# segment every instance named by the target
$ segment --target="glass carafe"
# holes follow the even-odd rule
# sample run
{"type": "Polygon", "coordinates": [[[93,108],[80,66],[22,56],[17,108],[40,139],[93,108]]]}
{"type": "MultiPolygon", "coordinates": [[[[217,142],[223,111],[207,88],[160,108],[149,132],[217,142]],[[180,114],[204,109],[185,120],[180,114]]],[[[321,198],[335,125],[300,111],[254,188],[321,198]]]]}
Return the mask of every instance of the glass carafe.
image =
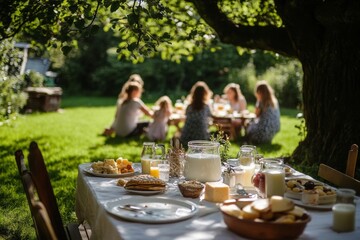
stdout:
{"type": "Polygon", "coordinates": [[[190,141],[188,144],[188,149],[185,156],[184,171],[184,177],[188,180],[197,180],[201,182],[210,182],[219,181],[221,178],[221,163],[219,149],[219,143],[210,141],[203,141],[190,141]]]}
{"type": "Polygon", "coordinates": [[[144,142],[143,145],[143,147],[141,155],[141,161],[142,173],[145,174],[149,174],[150,172],[150,161],[153,159],[158,159],[163,158],[165,154],[165,150],[164,145],[157,145],[153,142],[144,142]],[[156,150],[159,149],[161,150],[161,154],[160,156],[156,155],[156,150]]]}
{"type": "MultiPolygon", "coordinates": [[[[266,196],[266,174],[268,173],[277,172],[277,170],[279,170],[283,169],[283,160],[278,158],[263,158],[259,160],[260,166],[260,168],[258,172],[253,175],[252,182],[260,197],[265,198],[266,196]]],[[[283,186],[285,183],[279,185],[279,187],[283,186]]],[[[268,187],[270,186],[268,183],[268,187]]]]}

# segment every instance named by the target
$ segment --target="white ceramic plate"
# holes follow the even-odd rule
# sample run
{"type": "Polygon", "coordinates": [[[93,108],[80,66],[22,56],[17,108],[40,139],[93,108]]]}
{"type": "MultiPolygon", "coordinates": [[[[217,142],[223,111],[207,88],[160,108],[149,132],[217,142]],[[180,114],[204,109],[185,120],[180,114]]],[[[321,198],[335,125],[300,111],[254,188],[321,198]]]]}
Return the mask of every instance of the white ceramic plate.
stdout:
{"type": "Polygon", "coordinates": [[[189,201],[183,200],[177,200],[168,198],[158,197],[148,197],[134,196],[134,197],[112,201],[105,204],[105,209],[110,213],[123,219],[136,222],[151,223],[168,223],[180,221],[187,219],[195,215],[198,211],[198,207],[193,203],[189,201]],[[134,207],[141,208],[143,212],[136,211],[132,211],[119,208],[119,206],[124,206],[126,205],[130,205],[134,207]]]}
{"type": "Polygon", "coordinates": [[[136,194],[141,195],[153,195],[165,192],[165,190],[149,191],[137,190],[125,189],[127,192],[136,194]]]}
{"type": "Polygon", "coordinates": [[[110,178],[114,178],[127,177],[132,176],[136,173],[134,172],[118,174],[111,174],[97,173],[93,172],[93,170],[90,165],[89,167],[84,168],[84,170],[85,172],[90,174],[94,176],[101,177],[110,178]]]}
{"type": "Polygon", "coordinates": [[[318,205],[306,204],[304,203],[300,200],[292,199],[292,200],[294,203],[295,204],[301,207],[302,207],[310,209],[325,210],[331,210],[334,204],[322,204],[318,205]]]}
{"type": "MultiPolygon", "coordinates": [[[[319,205],[332,205],[336,200],[336,194],[332,194],[334,195],[329,195],[319,196],[319,205]]],[[[302,193],[303,192],[294,192],[290,190],[287,190],[284,195],[284,196],[292,199],[299,200],[301,203],[302,193]]],[[[309,181],[312,181],[319,185],[335,190],[334,188],[316,180],[312,180],[312,179],[309,181]]],[[[291,179],[288,180],[297,180],[308,181],[310,180],[306,178],[295,178],[291,179]]]]}
{"type": "MultiPolygon", "coordinates": [[[[336,194],[332,195],[329,195],[319,196],[319,205],[324,205],[333,204],[336,200],[336,194]]],[[[288,192],[285,192],[284,196],[289,198],[301,201],[302,195],[302,193],[295,193],[290,191],[286,191],[288,192]]]]}

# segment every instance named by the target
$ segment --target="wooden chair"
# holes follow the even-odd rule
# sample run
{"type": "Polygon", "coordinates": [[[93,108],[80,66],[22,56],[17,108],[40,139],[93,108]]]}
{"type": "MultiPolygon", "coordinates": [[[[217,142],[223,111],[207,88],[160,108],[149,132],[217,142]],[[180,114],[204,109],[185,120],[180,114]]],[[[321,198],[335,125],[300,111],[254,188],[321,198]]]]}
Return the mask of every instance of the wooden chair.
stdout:
{"type": "Polygon", "coordinates": [[[324,164],[320,164],[318,172],[318,176],[322,178],[339,187],[350,188],[355,190],[358,196],[359,194],[360,196],[360,181],[354,178],[356,164],[357,160],[358,150],[358,146],[354,143],[349,151],[347,162],[346,174],[343,173],[329,166],[324,164]]]}
{"type": "Polygon", "coordinates": [[[58,239],[55,234],[54,230],[53,230],[49,216],[44,205],[39,201],[35,202],[32,207],[34,212],[33,218],[36,223],[36,230],[39,237],[40,235],[40,239],[48,239],[46,240],[53,239],[58,239]]]}
{"type": "Polygon", "coordinates": [[[54,239],[58,239],[56,236],[53,228],[47,211],[44,205],[36,197],[36,188],[34,183],[30,172],[25,170],[22,174],[21,178],[23,185],[27,198],[34,225],[36,232],[37,238],[42,240],[43,239],[48,239],[52,240],[54,239]]]}
{"type": "Polygon", "coordinates": [[[360,196],[360,181],[341,172],[324,164],[320,164],[318,172],[318,176],[328,181],[336,186],[346,188],[350,188],[355,190],[358,196],[359,194],[360,196]]]}
{"type": "MultiPolygon", "coordinates": [[[[79,224],[73,223],[68,224],[64,229],[64,227],[57,203],[46,167],[44,161],[42,154],[36,142],[31,142],[29,151],[28,160],[31,176],[35,186],[38,197],[44,206],[50,219],[53,230],[57,239],[78,239],[89,238],[88,230],[81,224],[79,230],[79,224]]],[[[28,171],[25,164],[24,160],[24,156],[21,150],[17,150],[15,153],[15,157],[19,172],[21,176],[28,171]]],[[[29,205],[31,204],[29,201],[29,205]]],[[[32,211],[32,215],[34,214],[32,211]]]]}
{"type": "Polygon", "coordinates": [[[356,176],[355,175],[355,172],[357,160],[358,154],[358,145],[354,144],[353,144],[350,149],[348,155],[346,171],[346,174],[352,177],[356,176]]]}

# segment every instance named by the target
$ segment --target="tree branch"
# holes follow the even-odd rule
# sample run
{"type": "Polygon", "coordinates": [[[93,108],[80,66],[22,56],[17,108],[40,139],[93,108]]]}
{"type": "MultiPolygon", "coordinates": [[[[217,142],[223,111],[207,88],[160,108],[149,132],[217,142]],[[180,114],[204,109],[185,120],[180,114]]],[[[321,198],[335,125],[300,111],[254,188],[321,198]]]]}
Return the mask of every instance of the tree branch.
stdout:
{"type": "Polygon", "coordinates": [[[206,1],[202,0],[187,0],[193,3],[199,14],[209,26],[213,28],[222,42],[252,49],[256,48],[257,49],[273,51],[286,56],[293,57],[297,56],[296,52],[293,47],[291,41],[285,28],[280,28],[273,26],[249,26],[239,25],[232,22],[227,17],[219,8],[216,0],[210,0],[206,1]]]}

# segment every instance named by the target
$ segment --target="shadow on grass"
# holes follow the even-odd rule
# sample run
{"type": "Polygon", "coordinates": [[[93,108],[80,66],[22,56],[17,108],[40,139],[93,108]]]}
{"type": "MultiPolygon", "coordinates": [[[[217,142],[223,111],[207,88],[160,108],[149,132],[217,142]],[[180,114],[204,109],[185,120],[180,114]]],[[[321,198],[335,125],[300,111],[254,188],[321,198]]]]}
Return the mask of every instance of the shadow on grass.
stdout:
{"type": "Polygon", "coordinates": [[[150,140],[146,137],[143,134],[142,136],[125,138],[117,136],[113,137],[107,137],[104,143],[105,144],[101,146],[97,146],[96,148],[100,148],[104,146],[105,145],[115,146],[119,148],[120,149],[124,149],[131,148],[135,150],[136,148],[136,151],[132,151],[127,153],[129,159],[134,159],[135,162],[137,158],[140,162],[140,157],[142,149],[143,143],[145,142],[149,142],[150,140]]]}

